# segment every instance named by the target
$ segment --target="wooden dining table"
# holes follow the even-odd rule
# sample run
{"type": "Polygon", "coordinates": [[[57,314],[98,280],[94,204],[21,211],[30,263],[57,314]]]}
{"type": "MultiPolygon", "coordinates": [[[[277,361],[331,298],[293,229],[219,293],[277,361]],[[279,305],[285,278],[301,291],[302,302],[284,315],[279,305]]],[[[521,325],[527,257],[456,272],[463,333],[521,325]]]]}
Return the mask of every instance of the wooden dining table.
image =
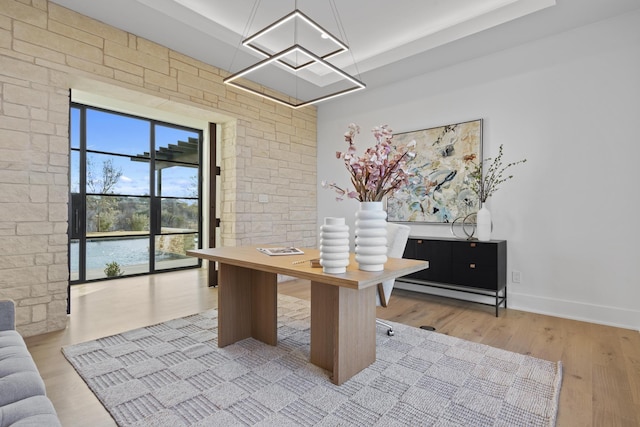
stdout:
{"type": "Polygon", "coordinates": [[[325,274],[321,268],[313,267],[309,260],[319,258],[319,250],[311,248],[300,248],[304,253],[300,255],[272,256],[260,252],[256,246],[246,247],[221,247],[186,251],[187,255],[218,263],[218,347],[224,347],[246,338],[252,337],[270,345],[277,345],[277,292],[278,274],[311,281],[310,362],[330,372],[333,383],[339,385],[373,363],[376,358],[376,288],[379,283],[428,268],[428,261],[407,259],[389,258],[381,272],[360,271],[352,253],[346,272],[341,274],[325,274]]]}

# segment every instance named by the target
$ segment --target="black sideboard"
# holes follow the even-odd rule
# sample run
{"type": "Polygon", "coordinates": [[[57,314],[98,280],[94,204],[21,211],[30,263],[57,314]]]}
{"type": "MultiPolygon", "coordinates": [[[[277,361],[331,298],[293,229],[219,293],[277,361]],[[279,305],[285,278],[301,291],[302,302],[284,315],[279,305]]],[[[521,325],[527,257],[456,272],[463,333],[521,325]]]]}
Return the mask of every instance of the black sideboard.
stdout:
{"type": "Polygon", "coordinates": [[[447,238],[412,237],[408,241],[403,257],[429,261],[429,268],[397,279],[399,281],[429,287],[448,289],[460,292],[494,297],[496,318],[500,304],[507,308],[507,242],[503,240],[479,241],[447,238]]]}

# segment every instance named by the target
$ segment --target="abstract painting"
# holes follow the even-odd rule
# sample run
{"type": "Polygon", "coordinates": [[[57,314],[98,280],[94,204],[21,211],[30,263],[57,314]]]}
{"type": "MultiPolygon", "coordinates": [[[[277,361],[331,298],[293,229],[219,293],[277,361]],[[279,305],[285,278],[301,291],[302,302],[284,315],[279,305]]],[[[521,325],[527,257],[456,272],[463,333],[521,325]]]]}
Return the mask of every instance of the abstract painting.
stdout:
{"type": "Polygon", "coordinates": [[[409,185],[398,191],[387,199],[388,221],[400,222],[452,223],[456,218],[465,216],[478,210],[478,198],[469,185],[470,159],[477,163],[481,161],[482,145],[482,119],[409,132],[394,134],[393,141],[399,145],[416,140],[416,157],[408,165],[412,174],[409,185]]]}

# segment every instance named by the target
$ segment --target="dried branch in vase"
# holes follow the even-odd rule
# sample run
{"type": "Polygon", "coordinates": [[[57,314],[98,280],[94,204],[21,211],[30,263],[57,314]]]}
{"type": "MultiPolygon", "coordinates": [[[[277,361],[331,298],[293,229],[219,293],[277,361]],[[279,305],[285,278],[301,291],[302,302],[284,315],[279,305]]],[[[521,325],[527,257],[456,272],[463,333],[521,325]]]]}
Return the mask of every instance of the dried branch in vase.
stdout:
{"type": "Polygon", "coordinates": [[[513,175],[506,175],[507,169],[519,164],[527,162],[525,158],[521,160],[503,165],[502,159],[503,155],[503,145],[501,144],[499,148],[498,156],[494,159],[488,158],[479,163],[474,163],[475,155],[471,155],[464,158],[468,164],[467,168],[471,171],[469,175],[471,182],[469,183],[470,187],[478,196],[480,203],[484,204],[490,196],[494,194],[500,187],[500,185],[513,177],[513,175]]]}

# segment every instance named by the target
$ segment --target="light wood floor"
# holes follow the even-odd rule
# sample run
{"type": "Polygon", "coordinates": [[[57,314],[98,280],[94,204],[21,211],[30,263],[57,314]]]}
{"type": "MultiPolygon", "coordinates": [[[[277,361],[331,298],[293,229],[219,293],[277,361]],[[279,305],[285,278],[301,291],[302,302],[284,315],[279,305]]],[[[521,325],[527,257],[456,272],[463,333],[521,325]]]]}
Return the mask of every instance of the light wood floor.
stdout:
{"type": "MultiPolygon", "coordinates": [[[[640,426],[640,332],[539,315],[510,309],[495,318],[491,307],[395,289],[387,308],[378,308],[377,317],[415,326],[434,325],[438,332],[512,351],[563,363],[563,377],[557,426],[640,426]]],[[[61,346],[86,341],[217,307],[217,289],[206,287],[206,271],[189,270],[180,272],[74,286],[72,290],[72,312],[66,330],[28,338],[27,343],[45,380],[48,393],[64,426],[115,426],[112,419],[61,353],[61,346]]],[[[310,293],[309,282],[293,281],[279,284],[279,292],[308,300],[310,293]]]]}

